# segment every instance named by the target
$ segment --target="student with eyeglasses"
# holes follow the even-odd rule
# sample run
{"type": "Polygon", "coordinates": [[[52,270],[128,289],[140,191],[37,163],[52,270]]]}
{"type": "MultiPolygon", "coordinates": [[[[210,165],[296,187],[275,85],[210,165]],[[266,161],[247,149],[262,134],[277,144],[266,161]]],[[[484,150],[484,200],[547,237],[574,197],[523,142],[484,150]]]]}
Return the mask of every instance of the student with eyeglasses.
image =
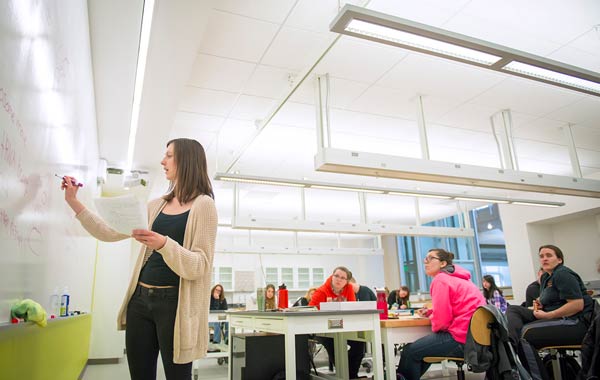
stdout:
{"type": "MultiPolygon", "coordinates": [[[[339,266],[334,269],[332,275],[327,279],[323,285],[316,289],[311,298],[309,305],[314,306],[320,309],[321,302],[330,302],[356,301],[354,290],[350,280],[352,277],[352,272],[345,267],[339,266]]],[[[348,366],[350,379],[358,378],[358,373],[364,353],[365,346],[363,342],[348,340],[348,344],[351,348],[348,352],[348,366]]],[[[333,339],[325,337],[317,337],[317,341],[323,345],[327,351],[330,361],[330,367],[335,364],[334,349],[333,339]]]]}
{"type": "Polygon", "coordinates": [[[419,315],[430,318],[433,333],[419,339],[405,347],[402,352],[397,372],[398,379],[417,380],[428,370],[430,364],[424,362],[423,358],[433,356],[449,356],[460,357],[464,356],[464,346],[470,320],[477,307],[485,305],[486,301],[479,289],[471,280],[470,272],[460,266],[453,264],[454,254],[440,248],[434,248],[429,250],[424,260],[426,274],[433,278],[430,287],[430,292],[432,303],[432,309],[422,309],[418,311],[419,315]]]}

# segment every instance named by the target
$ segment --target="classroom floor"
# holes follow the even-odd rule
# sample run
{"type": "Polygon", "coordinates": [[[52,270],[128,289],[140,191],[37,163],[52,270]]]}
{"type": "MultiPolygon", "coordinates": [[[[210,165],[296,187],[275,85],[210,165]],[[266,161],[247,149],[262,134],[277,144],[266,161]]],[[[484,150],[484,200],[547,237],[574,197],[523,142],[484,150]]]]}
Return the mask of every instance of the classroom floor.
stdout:
{"type": "MultiPolygon", "coordinates": [[[[82,380],[104,380],[108,379],[115,380],[128,380],[129,376],[126,359],[125,357],[119,364],[105,364],[91,365],[87,367],[82,380]]],[[[204,359],[196,362],[199,368],[198,373],[198,380],[227,380],[227,365],[219,365],[216,359],[204,359]]],[[[452,380],[456,379],[456,368],[450,362],[447,373],[445,377],[440,365],[434,364],[422,378],[424,380],[438,380],[436,379],[452,380]]],[[[326,353],[319,353],[315,358],[315,362],[318,372],[328,374],[328,362],[326,353]]],[[[480,380],[484,379],[484,374],[477,374],[466,372],[466,380],[480,380]]],[[[165,380],[165,377],[161,362],[159,357],[157,380],[165,380]]],[[[372,375],[362,370],[359,375],[372,377],[372,375]]]]}

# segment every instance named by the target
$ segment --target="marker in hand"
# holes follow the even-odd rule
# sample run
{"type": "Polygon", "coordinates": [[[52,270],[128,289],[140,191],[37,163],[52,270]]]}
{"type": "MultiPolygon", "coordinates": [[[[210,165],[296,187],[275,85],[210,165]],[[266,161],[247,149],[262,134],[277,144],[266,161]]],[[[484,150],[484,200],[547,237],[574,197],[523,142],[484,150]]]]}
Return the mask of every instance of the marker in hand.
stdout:
{"type": "MultiPolygon", "coordinates": [[[[73,186],[82,187],[83,187],[83,184],[81,183],[77,183],[76,181],[72,180],[71,182],[73,186]]],[[[59,176],[59,175],[55,173],[55,176],[62,179],[64,182],[65,178],[64,176],[59,176]]]]}

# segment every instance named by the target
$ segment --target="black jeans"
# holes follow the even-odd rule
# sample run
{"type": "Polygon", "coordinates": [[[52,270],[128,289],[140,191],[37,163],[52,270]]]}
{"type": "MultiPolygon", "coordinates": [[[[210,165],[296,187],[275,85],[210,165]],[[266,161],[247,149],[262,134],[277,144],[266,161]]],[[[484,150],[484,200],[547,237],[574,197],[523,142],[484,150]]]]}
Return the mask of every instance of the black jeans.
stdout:
{"type": "MultiPolygon", "coordinates": [[[[348,354],[348,366],[349,378],[352,379],[357,378],[361,363],[365,353],[365,342],[349,340],[347,342],[350,347],[348,354]]],[[[324,346],[332,363],[335,365],[334,344],[334,338],[316,336],[316,340],[324,346]]]]}
{"type": "Polygon", "coordinates": [[[525,339],[535,348],[538,349],[542,347],[554,345],[580,345],[587,331],[587,327],[581,320],[576,318],[568,319],[558,318],[560,319],[539,320],[534,317],[532,310],[522,306],[510,305],[507,310],[506,315],[508,321],[509,335],[511,342],[516,348],[521,337],[525,339]],[[523,327],[527,327],[525,336],[523,327]]]}
{"type": "Polygon", "coordinates": [[[180,364],[173,363],[173,346],[175,318],[178,302],[178,288],[149,289],[138,285],[127,307],[126,344],[127,356],[131,380],[156,380],[157,358],[160,351],[164,369],[167,380],[191,380],[192,363],[180,364]]]}

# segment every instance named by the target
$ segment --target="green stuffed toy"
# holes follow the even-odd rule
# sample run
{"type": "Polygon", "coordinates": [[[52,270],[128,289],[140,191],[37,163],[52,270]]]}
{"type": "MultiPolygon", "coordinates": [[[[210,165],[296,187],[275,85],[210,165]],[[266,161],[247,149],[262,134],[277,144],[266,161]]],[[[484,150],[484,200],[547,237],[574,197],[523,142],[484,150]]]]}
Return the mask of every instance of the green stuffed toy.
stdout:
{"type": "Polygon", "coordinates": [[[46,312],[42,306],[38,303],[30,299],[26,299],[16,303],[16,304],[11,307],[11,318],[20,318],[26,321],[31,321],[36,323],[41,327],[45,327],[47,324],[47,316],[46,312]]]}

